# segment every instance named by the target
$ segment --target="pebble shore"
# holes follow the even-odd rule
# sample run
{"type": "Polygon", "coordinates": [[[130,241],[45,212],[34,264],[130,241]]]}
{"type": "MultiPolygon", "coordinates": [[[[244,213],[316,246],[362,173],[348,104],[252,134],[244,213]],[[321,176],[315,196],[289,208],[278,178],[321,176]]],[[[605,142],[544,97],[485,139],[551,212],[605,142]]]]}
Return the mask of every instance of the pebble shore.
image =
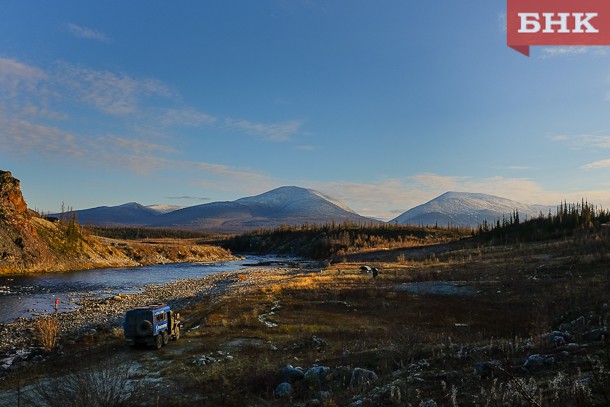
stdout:
{"type": "MultiPolygon", "coordinates": [[[[78,308],[74,311],[57,314],[60,327],[60,343],[67,343],[76,339],[89,332],[93,333],[97,330],[106,329],[122,328],[125,312],[129,309],[140,306],[158,303],[167,303],[176,311],[206,299],[210,302],[227,294],[239,295],[254,287],[261,287],[269,278],[277,282],[278,277],[285,276],[295,271],[295,265],[286,267],[249,267],[241,270],[225,272],[194,279],[181,279],[170,283],[145,285],[141,293],[124,294],[103,298],[96,296],[84,297],[77,301],[78,308]]],[[[4,361],[4,365],[0,365],[0,371],[10,369],[11,360],[17,355],[22,355],[37,346],[33,336],[33,319],[19,318],[16,322],[0,324],[0,362],[4,361]]]]}

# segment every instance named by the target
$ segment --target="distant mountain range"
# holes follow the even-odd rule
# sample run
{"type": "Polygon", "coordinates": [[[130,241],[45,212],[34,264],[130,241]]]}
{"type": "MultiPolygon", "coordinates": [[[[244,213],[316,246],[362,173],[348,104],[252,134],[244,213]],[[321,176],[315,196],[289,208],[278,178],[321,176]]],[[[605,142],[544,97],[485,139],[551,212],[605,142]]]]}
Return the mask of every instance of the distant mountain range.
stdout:
{"type": "MultiPolygon", "coordinates": [[[[214,202],[183,208],[156,205],[144,206],[134,202],[112,207],[105,206],[75,211],[80,223],[104,226],[134,226],[236,232],[241,232],[258,228],[271,228],[283,225],[324,224],[332,222],[341,223],[347,221],[364,224],[381,223],[377,220],[361,216],[342,203],[314,190],[293,186],[288,186],[275,189],[259,195],[225,202],[214,202]]],[[[417,225],[462,226],[478,227],[485,220],[490,223],[509,216],[517,210],[522,220],[547,213],[550,207],[539,205],[529,205],[503,198],[479,193],[448,192],[428,202],[411,209],[389,222],[392,223],[417,225]]]]}
{"type": "Polygon", "coordinates": [[[539,216],[540,212],[544,214],[548,213],[550,207],[541,205],[530,205],[504,198],[480,193],[447,192],[434,199],[411,209],[390,221],[392,223],[416,225],[461,226],[477,227],[485,220],[490,223],[500,220],[504,217],[508,219],[516,210],[519,214],[520,220],[539,216]]]}
{"type": "MultiPolygon", "coordinates": [[[[215,202],[179,209],[164,213],[154,206],[147,207],[134,202],[112,207],[101,207],[74,211],[80,223],[104,226],[139,226],[186,229],[237,232],[259,228],[271,228],[284,225],[321,224],[332,222],[380,223],[382,222],[359,215],[345,205],[315,190],[291,186],[278,188],[259,195],[226,202],[215,202]]],[[[51,214],[50,216],[59,216],[59,214],[51,214]]]]}

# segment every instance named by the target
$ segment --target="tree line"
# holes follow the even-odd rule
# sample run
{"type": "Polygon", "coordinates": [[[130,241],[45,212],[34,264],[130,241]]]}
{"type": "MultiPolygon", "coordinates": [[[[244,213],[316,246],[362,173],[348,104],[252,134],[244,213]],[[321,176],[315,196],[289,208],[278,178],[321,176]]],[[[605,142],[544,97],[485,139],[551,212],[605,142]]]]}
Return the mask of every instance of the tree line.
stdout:
{"type": "Polygon", "coordinates": [[[517,210],[501,220],[497,220],[493,223],[483,222],[478,228],[478,236],[487,239],[508,243],[518,241],[535,241],[565,237],[580,233],[589,233],[598,231],[610,222],[610,212],[600,207],[591,204],[583,199],[580,203],[568,203],[564,201],[556,208],[554,214],[550,209],[547,214],[541,213],[536,217],[523,220],[517,210]]]}

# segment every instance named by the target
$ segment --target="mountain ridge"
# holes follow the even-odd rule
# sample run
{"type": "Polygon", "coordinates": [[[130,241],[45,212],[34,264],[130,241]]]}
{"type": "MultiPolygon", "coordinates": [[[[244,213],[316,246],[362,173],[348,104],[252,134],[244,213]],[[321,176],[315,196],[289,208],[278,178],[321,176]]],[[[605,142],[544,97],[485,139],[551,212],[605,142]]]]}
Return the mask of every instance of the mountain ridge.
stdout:
{"type": "MultiPolygon", "coordinates": [[[[105,206],[73,211],[82,224],[93,224],[99,226],[131,226],[238,232],[260,228],[272,228],[284,225],[323,224],[333,222],[380,223],[380,221],[359,215],[345,204],[316,190],[293,186],[284,186],[253,196],[245,197],[232,201],[213,202],[182,208],[164,213],[151,207],[132,202],[112,207],[105,206]]],[[[54,214],[50,216],[58,216],[61,214],[54,214]]]]}
{"type": "Polygon", "coordinates": [[[429,201],[408,210],[390,221],[390,223],[421,225],[459,226],[476,227],[486,221],[490,223],[509,217],[517,211],[522,218],[530,218],[546,212],[552,207],[538,204],[532,205],[488,194],[480,193],[448,191],[429,201]]]}
{"type": "MultiPolygon", "coordinates": [[[[381,221],[360,215],[343,203],[316,190],[294,186],[283,186],[257,195],[240,198],[233,201],[219,201],[171,210],[162,210],[132,202],[112,207],[105,206],[75,211],[80,223],[102,226],[127,226],[168,228],[228,232],[240,232],[261,228],[274,228],[284,225],[323,224],[334,222],[377,223],[381,221]]],[[[397,224],[477,227],[485,221],[489,223],[509,217],[517,211],[523,219],[547,213],[551,207],[542,205],[530,205],[509,199],[483,193],[448,191],[425,203],[414,207],[387,222],[397,224]]]]}

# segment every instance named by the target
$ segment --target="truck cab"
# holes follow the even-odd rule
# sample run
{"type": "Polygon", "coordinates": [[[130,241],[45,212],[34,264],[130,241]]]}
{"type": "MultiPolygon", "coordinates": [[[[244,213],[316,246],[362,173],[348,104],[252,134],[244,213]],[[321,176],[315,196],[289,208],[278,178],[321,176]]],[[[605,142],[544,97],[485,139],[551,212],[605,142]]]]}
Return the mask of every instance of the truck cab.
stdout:
{"type": "Polygon", "coordinates": [[[172,311],[168,305],[164,304],[154,304],[143,307],[140,307],[129,310],[126,314],[123,326],[126,340],[130,346],[134,346],[138,344],[145,344],[158,349],[167,344],[170,338],[177,340],[180,335],[180,327],[179,314],[172,311]]]}

